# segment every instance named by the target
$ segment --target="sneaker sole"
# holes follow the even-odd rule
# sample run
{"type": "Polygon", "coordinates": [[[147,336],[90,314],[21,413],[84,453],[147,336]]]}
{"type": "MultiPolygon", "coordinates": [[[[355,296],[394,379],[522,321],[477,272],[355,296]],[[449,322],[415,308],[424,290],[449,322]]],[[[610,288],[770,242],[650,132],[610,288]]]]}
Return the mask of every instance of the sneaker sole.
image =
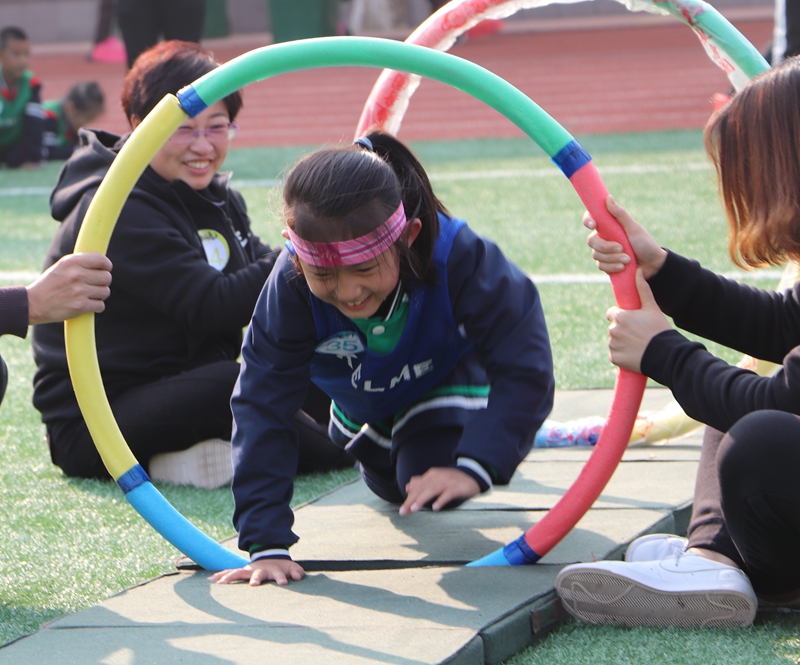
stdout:
{"type": "Polygon", "coordinates": [[[573,616],[589,624],[636,626],[733,628],[749,626],[752,622],[757,609],[753,599],[746,594],[733,591],[711,591],[667,592],[656,590],[627,578],[608,571],[593,570],[569,572],[557,581],[558,592],[564,606],[573,616]]]}

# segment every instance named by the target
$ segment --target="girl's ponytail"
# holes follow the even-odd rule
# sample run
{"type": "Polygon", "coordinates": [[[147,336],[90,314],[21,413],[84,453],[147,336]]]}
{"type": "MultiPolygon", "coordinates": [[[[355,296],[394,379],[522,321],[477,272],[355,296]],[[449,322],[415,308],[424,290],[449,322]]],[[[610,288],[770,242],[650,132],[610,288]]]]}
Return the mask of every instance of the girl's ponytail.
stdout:
{"type": "Polygon", "coordinates": [[[400,274],[404,281],[412,280],[427,283],[437,280],[432,257],[435,243],[439,233],[439,225],[438,212],[450,216],[448,211],[434,193],[428,177],[420,162],[409,148],[394,136],[380,130],[374,130],[362,138],[367,140],[359,145],[366,149],[370,148],[364,144],[368,141],[375,153],[391,166],[398,178],[402,189],[402,201],[409,220],[418,217],[422,223],[422,228],[413,245],[406,250],[402,242],[397,245],[401,253],[401,268],[406,267],[409,274],[400,274]]]}

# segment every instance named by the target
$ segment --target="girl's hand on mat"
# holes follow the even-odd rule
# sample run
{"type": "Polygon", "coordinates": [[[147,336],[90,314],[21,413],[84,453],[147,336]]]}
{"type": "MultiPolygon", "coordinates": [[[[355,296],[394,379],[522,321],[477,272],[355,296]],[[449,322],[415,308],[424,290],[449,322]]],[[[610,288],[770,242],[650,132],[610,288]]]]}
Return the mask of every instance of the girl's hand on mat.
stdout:
{"type": "Polygon", "coordinates": [[[249,581],[250,586],[258,586],[265,582],[274,581],[281,586],[287,585],[289,580],[300,581],[305,575],[304,569],[294,561],[286,559],[275,559],[263,558],[255,561],[239,569],[231,569],[220,571],[209,577],[209,580],[222,584],[226,584],[236,581],[249,581]]]}
{"type": "Polygon", "coordinates": [[[624,369],[636,372],[641,372],[641,360],[651,339],[663,331],[671,329],[669,322],[659,308],[642,272],[640,267],[636,272],[636,285],[641,301],[641,310],[624,310],[614,306],[607,310],[606,317],[612,323],[609,327],[609,343],[610,359],[612,363],[624,369]]]}
{"type": "Polygon", "coordinates": [[[398,510],[401,516],[416,512],[433,500],[432,510],[438,511],[447,506],[451,501],[470,498],[480,492],[480,488],[476,480],[469,475],[455,468],[435,467],[430,469],[422,475],[412,477],[406,486],[407,498],[398,510]]]}
{"type": "MultiPolygon", "coordinates": [[[[606,201],[607,209],[618,221],[627,235],[633,249],[637,263],[643,270],[647,280],[661,268],[667,256],[667,251],[659,246],[648,232],[630,216],[624,208],[615,202],[614,198],[609,196],[606,201]]],[[[603,240],[596,232],[597,223],[586,211],[583,218],[583,224],[594,232],[587,238],[587,243],[592,249],[592,256],[601,271],[611,274],[620,272],[631,262],[631,257],[623,251],[622,245],[618,242],[603,240]]]]}

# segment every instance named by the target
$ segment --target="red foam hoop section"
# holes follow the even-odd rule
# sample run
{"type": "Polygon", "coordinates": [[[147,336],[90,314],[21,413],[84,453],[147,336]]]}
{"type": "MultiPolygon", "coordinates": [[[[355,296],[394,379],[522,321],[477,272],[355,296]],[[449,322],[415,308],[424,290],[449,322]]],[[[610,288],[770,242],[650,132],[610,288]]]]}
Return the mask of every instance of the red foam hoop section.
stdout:
{"type": "MultiPolygon", "coordinates": [[[[524,536],[525,541],[539,557],[544,556],[574,527],[600,495],[615,471],[626,449],[640,405],[646,382],[646,376],[626,370],[620,370],[616,382],[610,410],[602,433],[582,471],[569,489],[541,520],[528,529],[524,536]]],[[[634,255],[626,234],[614,217],[607,210],[606,203],[609,193],[593,163],[589,162],[573,174],[570,181],[584,204],[597,223],[597,231],[602,238],[619,241],[629,256],[634,255]]],[[[617,304],[623,309],[639,309],[641,304],[635,282],[636,265],[633,261],[623,272],[611,276],[612,287],[617,304]]]]}

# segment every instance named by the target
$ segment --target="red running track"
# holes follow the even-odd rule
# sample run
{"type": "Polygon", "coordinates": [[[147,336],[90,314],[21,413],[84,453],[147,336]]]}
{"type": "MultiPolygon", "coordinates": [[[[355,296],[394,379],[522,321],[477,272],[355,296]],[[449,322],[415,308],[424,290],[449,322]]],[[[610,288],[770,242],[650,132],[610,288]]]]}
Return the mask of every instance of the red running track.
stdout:
{"type": "MultiPolygon", "coordinates": [[[[702,128],[711,111],[711,95],[730,89],[726,76],[712,64],[692,30],[676,20],[653,25],[543,32],[497,33],[459,43],[450,52],[482,65],[520,88],[574,135],[694,128],[702,128]]],[[[365,101],[378,74],[377,68],[330,68],[287,74],[248,86],[245,92],[245,107],[238,120],[242,128],[235,141],[236,146],[320,145],[350,140],[365,101]]],[[[462,92],[432,81],[424,81],[414,96],[400,132],[405,140],[448,140],[520,136],[521,132],[500,114],[462,92]]],[[[31,67],[43,82],[44,98],[60,97],[74,81],[96,79],[106,92],[108,110],[94,125],[121,134],[128,127],[118,102],[125,65],[87,62],[84,53],[55,52],[53,47],[34,52],[31,67]]],[[[250,37],[214,42],[211,47],[222,63],[260,45],[250,37]]],[[[759,48],[771,39],[772,21],[752,20],[736,23],[736,27],[759,48]]]]}

